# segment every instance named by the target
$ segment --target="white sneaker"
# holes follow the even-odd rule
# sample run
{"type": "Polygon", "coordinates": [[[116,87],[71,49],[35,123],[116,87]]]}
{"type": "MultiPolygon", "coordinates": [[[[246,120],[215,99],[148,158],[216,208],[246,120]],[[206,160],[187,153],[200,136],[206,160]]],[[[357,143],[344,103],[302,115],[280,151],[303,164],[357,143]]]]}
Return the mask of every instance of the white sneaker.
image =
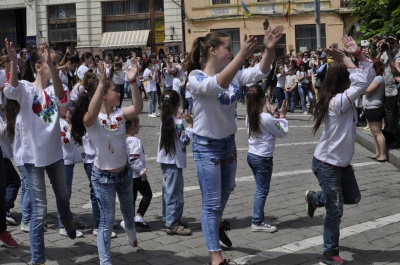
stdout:
{"type": "Polygon", "coordinates": [[[12,216],[11,212],[6,212],[6,221],[9,225],[13,226],[17,226],[18,224],[18,222],[17,222],[15,217],[12,216]]]}
{"type": "Polygon", "coordinates": [[[151,113],[153,114],[149,114],[148,117],[154,118],[158,118],[157,117],[156,113],[151,113]]]}
{"type": "Polygon", "coordinates": [[[121,221],[120,225],[124,230],[127,234],[127,240],[130,246],[131,245],[133,247],[137,247],[138,245],[136,234],[136,231],[134,226],[133,229],[130,229],[126,228],[124,220],[122,221],[121,221]]]}
{"type": "MultiPolygon", "coordinates": [[[[59,234],[63,236],[67,236],[68,238],[68,235],[65,229],[64,228],[60,228],[59,234]]],[[[76,231],[76,238],[79,238],[83,236],[83,233],[81,231],[77,230],[76,231]]]]}
{"type": "Polygon", "coordinates": [[[277,231],[277,227],[264,222],[259,225],[255,224],[252,224],[251,227],[251,231],[256,232],[267,232],[272,233],[277,231]]]}
{"type": "Polygon", "coordinates": [[[156,113],[156,116],[159,117],[162,115],[160,113],[156,113]]]}
{"type": "MultiPolygon", "coordinates": [[[[93,232],[93,236],[97,236],[98,232],[98,229],[94,229],[93,232]]],[[[112,238],[116,238],[116,233],[113,231],[112,230],[111,237],[112,238]]]]}
{"type": "Polygon", "coordinates": [[[29,224],[27,225],[21,223],[20,230],[24,232],[29,232],[30,230],[30,225],[29,224]]]}

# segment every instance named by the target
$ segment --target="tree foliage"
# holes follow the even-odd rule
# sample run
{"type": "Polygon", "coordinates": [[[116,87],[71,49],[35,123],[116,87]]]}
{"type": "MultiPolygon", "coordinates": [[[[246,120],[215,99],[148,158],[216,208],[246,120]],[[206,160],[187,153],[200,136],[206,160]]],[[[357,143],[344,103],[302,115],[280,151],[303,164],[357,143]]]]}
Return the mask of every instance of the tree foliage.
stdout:
{"type": "Polygon", "coordinates": [[[362,38],[370,38],[375,35],[382,36],[387,36],[391,35],[400,36],[400,0],[349,0],[349,8],[353,10],[353,15],[357,17],[360,25],[360,31],[362,38]]]}

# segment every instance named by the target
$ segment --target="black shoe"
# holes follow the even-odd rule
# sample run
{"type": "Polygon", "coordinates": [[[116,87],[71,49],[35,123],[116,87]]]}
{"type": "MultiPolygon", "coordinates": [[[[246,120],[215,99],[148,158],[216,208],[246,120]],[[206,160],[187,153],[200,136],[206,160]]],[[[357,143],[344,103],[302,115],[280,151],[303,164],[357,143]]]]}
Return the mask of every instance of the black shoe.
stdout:
{"type": "Polygon", "coordinates": [[[70,239],[75,239],[76,237],[76,230],[72,221],[65,221],[64,223],[63,221],[64,229],[65,229],[67,234],[70,239]]]}
{"type": "Polygon", "coordinates": [[[219,238],[220,244],[227,248],[228,248],[232,247],[232,243],[227,234],[224,228],[224,223],[221,223],[219,229],[219,238]]]}
{"type": "Polygon", "coordinates": [[[147,223],[138,221],[135,221],[135,225],[142,228],[149,229],[150,229],[150,227],[147,223]]]}
{"type": "Polygon", "coordinates": [[[344,262],[338,254],[335,254],[327,253],[323,255],[322,259],[319,264],[324,265],[340,265],[344,264],[344,262]]]}
{"type": "Polygon", "coordinates": [[[315,210],[316,210],[317,206],[316,207],[317,201],[317,199],[316,192],[308,190],[307,190],[305,194],[306,208],[307,213],[308,217],[313,218],[315,210]]]}
{"type": "Polygon", "coordinates": [[[6,221],[9,225],[14,226],[18,226],[18,223],[16,218],[12,216],[14,215],[11,214],[11,212],[6,212],[6,221]]]}
{"type": "Polygon", "coordinates": [[[223,220],[223,223],[225,231],[230,231],[231,229],[231,225],[229,221],[227,220],[223,220]]]}

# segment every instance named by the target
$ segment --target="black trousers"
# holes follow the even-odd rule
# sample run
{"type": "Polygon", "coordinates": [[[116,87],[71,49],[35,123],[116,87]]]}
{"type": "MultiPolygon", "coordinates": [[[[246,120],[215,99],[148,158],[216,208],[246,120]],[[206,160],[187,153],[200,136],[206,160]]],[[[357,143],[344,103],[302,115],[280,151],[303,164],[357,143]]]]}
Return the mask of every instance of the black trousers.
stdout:
{"type": "Polygon", "coordinates": [[[135,204],[137,197],[137,196],[138,190],[143,197],[139,204],[139,207],[137,211],[141,216],[144,216],[149,206],[152,199],[152,191],[148,181],[142,181],[140,177],[138,178],[134,178],[133,181],[133,188],[134,204],[135,204]]]}
{"type": "Polygon", "coordinates": [[[394,96],[388,97],[385,96],[384,102],[385,116],[385,124],[384,133],[386,140],[387,144],[390,144],[390,142],[395,142],[400,143],[399,126],[399,111],[398,96],[394,96]]]}

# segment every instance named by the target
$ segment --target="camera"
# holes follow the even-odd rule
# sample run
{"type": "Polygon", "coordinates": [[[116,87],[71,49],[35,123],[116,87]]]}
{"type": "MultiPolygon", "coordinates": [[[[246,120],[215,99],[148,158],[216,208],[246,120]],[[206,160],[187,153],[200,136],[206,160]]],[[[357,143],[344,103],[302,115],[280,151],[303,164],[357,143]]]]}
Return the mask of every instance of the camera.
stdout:
{"type": "Polygon", "coordinates": [[[389,49],[389,45],[387,43],[383,43],[380,48],[382,51],[387,51],[389,49]]]}

